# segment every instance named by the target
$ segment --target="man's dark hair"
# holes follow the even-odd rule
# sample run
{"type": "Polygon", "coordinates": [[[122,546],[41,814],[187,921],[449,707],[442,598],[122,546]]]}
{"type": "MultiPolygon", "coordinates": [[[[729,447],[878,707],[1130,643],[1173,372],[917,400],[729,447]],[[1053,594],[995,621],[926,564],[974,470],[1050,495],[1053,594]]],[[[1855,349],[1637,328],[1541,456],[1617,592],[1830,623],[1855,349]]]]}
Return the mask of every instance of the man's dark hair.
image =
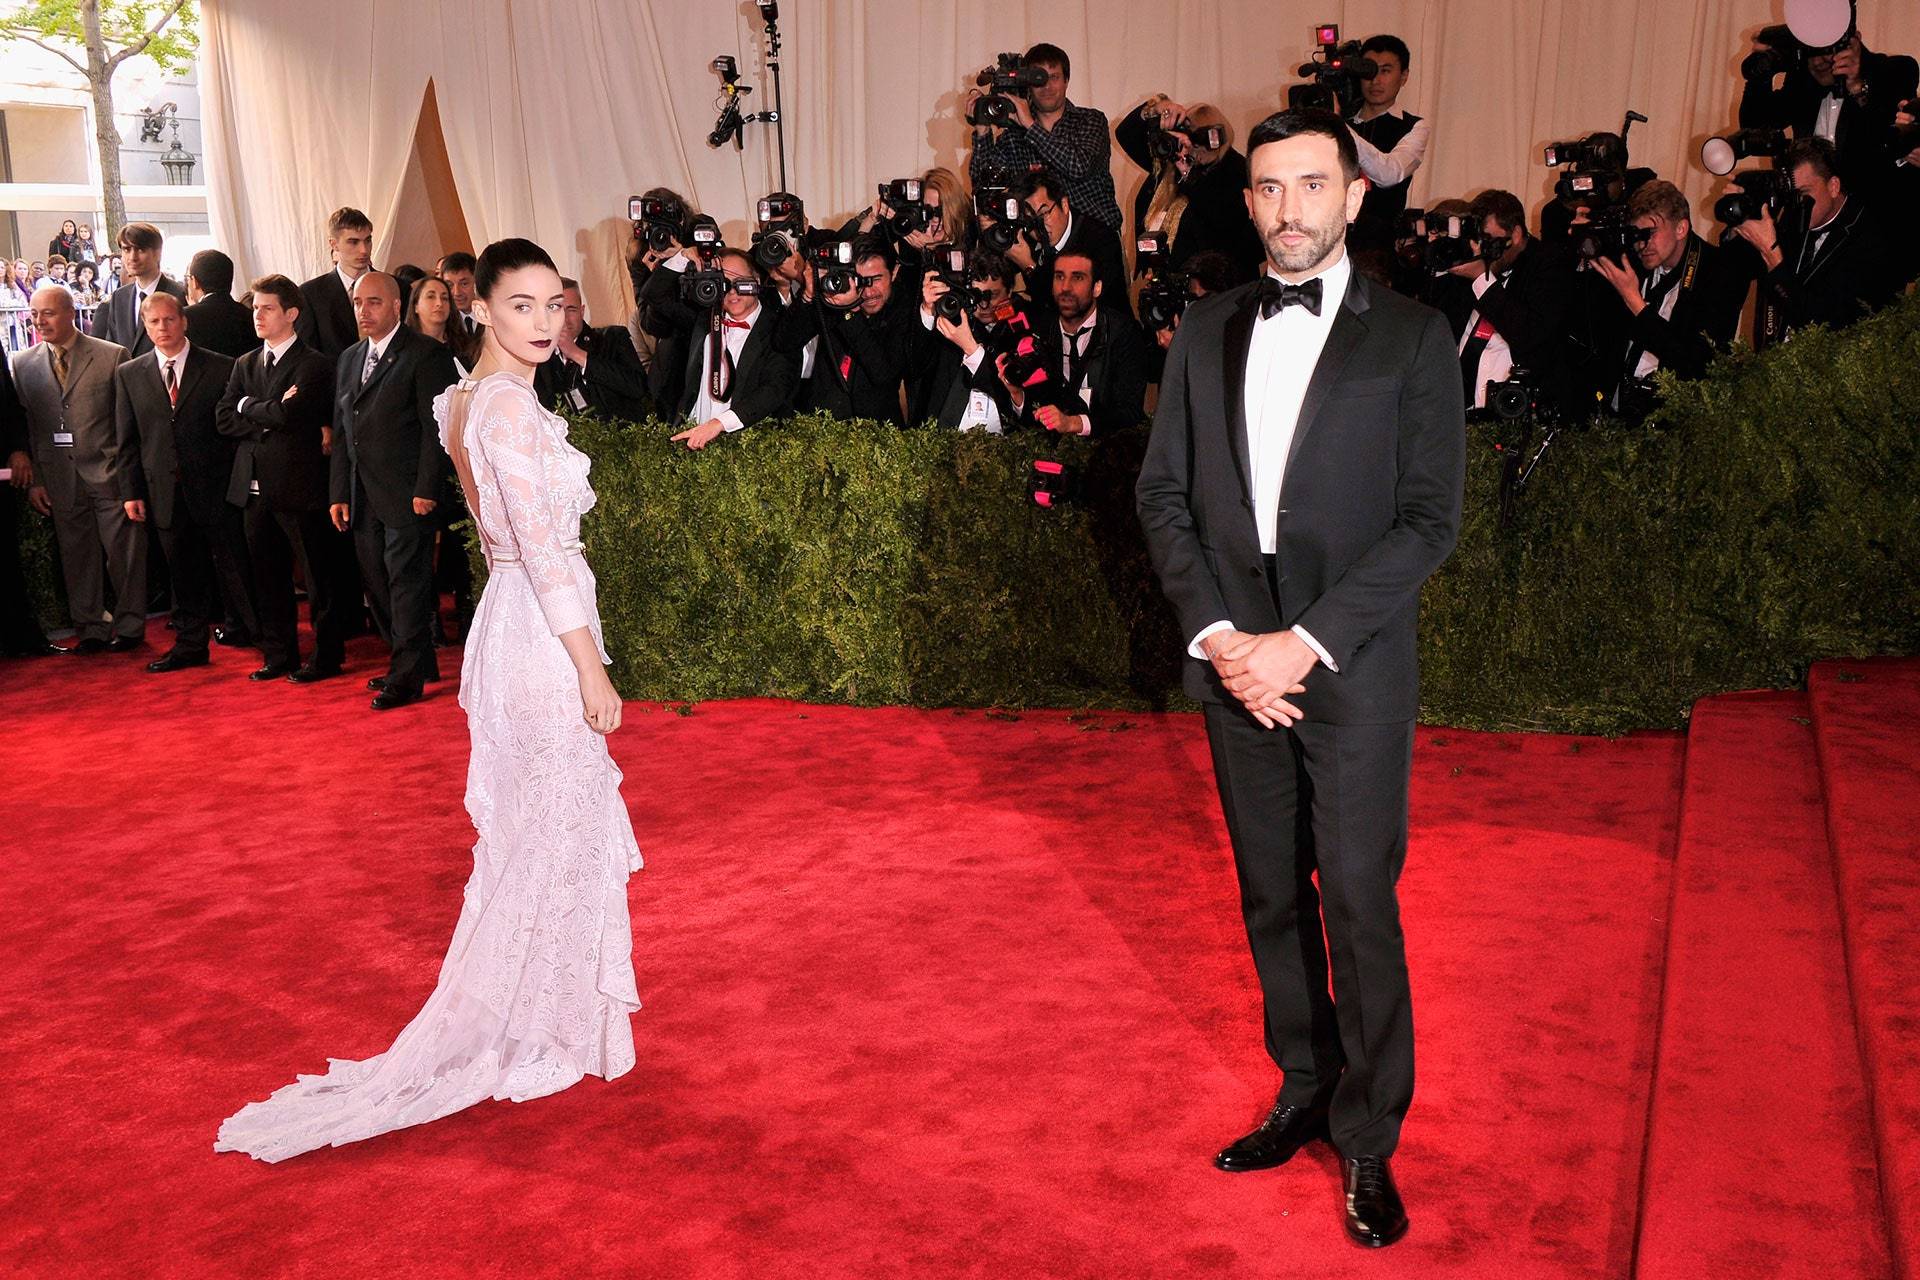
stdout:
{"type": "Polygon", "coordinates": [[[1056,202],[1068,196],[1064,181],[1050,169],[1042,168],[1030,172],[1018,183],[1018,192],[1023,200],[1043,192],[1049,200],[1056,202]]]}
{"type": "Polygon", "coordinates": [[[708,256],[710,262],[716,269],[721,262],[731,260],[739,263],[747,269],[752,279],[764,281],[764,276],[751,254],[745,250],[734,246],[728,246],[712,251],[708,256]]]}
{"type": "Polygon", "coordinates": [[[1811,167],[1818,178],[1824,181],[1839,176],[1845,186],[1845,175],[1842,170],[1837,149],[1832,141],[1817,136],[1793,141],[1787,148],[1779,161],[1780,170],[1790,175],[1802,165],[1811,167]]]}
{"type": "Polygon", "coordinates": [[[330,215],[327,225],[329,236],[336,236],[347,230],[362,230],[371,232],[373,228],[371,221],[365,213],[353,207],[341,207],[330,215]]]}
{"type": "Polygon", "coordinates": [[[1205,251],[1195,254],[1184,263],[1185,273],[1204,288],[1208,294],[1219,293],[1233,286],[1235,282],[1236,269],[1232,261],[1223,253],[1216,251],[1205,251]]]}
{"type": "Polygon", "coordinates": [[[392,269],[390,273],[400,286],[403,297],[411,297],[414,285],[429,274],[424,269],[413,263],[404,263],[392,269]]]}
{"type": "Polygon", "coordinates": [[[509,238],[489,244],[482,252],[475,267],[475,297],[488,298],[500,278],[508,272],[534,266],[543,266],[558,273],[554,263],[545,250],[533,242],[522,238],[509,238]]]}
{"type": "Polygon", "coordinates": [[[968,278],[973,281],[998,280],[1011,291],[1018,271],[1013,263],[1003,254],[984,244],[973,249],[968,261],[968,278]]]}
{"type": "Polygon", "coordinates": [[[1273,113],[1256,125],[1248,139],[1249,183],[1253,181],[1252,159],[1259,147],[1296,136],[1309,135],[1330,137],[1336,142],[1344,181],[1350,184],[1361,176],[1357,147],[1352,133],[1346,122],[1333,112],[1319,109],[1289,110],[1273,113]]]}
{"type": "Polygon", "coordinates": [[[899,259],[889,236],[878,234],[867,234],[856,237],[853,242],[853,260],[856,265],[863,260],[874,257],[879,257],[884,261],[889,272],[895,269],[899,259]]]}
{"type": "Polygon", "coordinates": [[[676,191],[663,187],[655,187],[643,193],[643,199],[663,202],[667,207],[669,221],[683,228],[691,219],[693,212],[686,199],[676,191]]]}
{"type": "Polygon", "coordinates": [[[477,271],[478,261],[473,254],[463,251],[454,251],[443,256],[440,265],[440,274],[459,271],[477,271]]]}
{"type": "Polygon", "coordinates": [[[234,264],[229,256],[218,250],[209,249],[197,252],[190,261],[187,273],[199,286],[203,292],[212,295],[231,293],[234,276],[234,264]]]}
{"type": "Polygon", "coordinates": [[[580,288],[579,281],[575,279],[562,276],[561,282],[564,289],[572,289],[577,290],[580,288]]]}
{"type": "Polygon", "coordinates": [[[1094,282],[1098,283],[1098,265],[1095,261],[1092,253],[1084,249],[1075,247],[1058,251],[1054,256],[1053,265],[1057,268],[1059,264],[1070,258],[1084,260],[1088,265],[1088,275],[1094,282]]]}
{"type": "Polygon", "coordinates": [[[1483,192],[1475,197],[1470,207],[1470,214],[1483,220],[1490,217],[1495,219],[1510,232],[1515,227],[1526,230],[1526,214],[1524,206],[1517,196],[1510,192],[1496,189],[1483,192]]]}
{"type": "Polygon", "coordinates": [[[287,276],[275,273],[256,279],[251,286],[251,293],[256,297],[262,294],[273,296],[285,310],[297,311],[301,305],[301,296],[297,285],[287,276]]]}
{"type": "Polygon", "coordinates": [[[1063,81],[1071,81],[1071,64],[1069,56],[1063,49],[1050,43],[1042,42],[1034,45],[1024,54],[1023,62],[1028,65],[1041,65],[1060,68],[1063,81]]]}
{"type": "Polygon", "coordinates": [[[1379,34],[1368,38],[1361,46],[1361,54],[1388,53],[1396,56],[1403,71],[1410,69],[1410,51],[1405,42],[1398,37],[1390,34],[1379,34]]]}
{"type": "Polygon", "coordinates": [[[118,240],[119,247],[155,251],[162,250],[163,236],[158,227],[148,222],[134,222],[123,225],[118,240]]]}

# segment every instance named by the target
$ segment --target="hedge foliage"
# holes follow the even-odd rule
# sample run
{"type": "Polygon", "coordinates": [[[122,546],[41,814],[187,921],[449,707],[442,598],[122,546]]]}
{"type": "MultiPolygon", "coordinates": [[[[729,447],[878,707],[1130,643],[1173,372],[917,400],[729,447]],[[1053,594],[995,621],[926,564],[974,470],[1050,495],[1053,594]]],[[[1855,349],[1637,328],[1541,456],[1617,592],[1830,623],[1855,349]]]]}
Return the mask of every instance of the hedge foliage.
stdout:
{"type": "MultiPolygon", "coordinates": [[[[680,702],[756,695],[863,704],[1160,707],[1185,705],[1177,691],[1183,641],[1152,580],[1131,502],[1144,431],[1101,442],[1005,439],[807,418],[727,436],[698,454],[668,443],[669,424],[575,420],[572,439],[592,457],[599,503],[585,527],[618,687],[626,697],[680,702]],[[1083,469],[1084,501],[1047,511],[1027,498],[1028,467],[1040,455],[1083,469]]],[[[1682,724],[1696,698],[1735,688],[1794,686],[1816,658],[1920,650],[1920,298],[1840,333],[1808,332],[1776,351],[1730,355],[1700,382],[1671,385],[1665,407],[1645,426],[1604,423],[1560,432],[1506,526],[1497,514],[1501,461],[1493,428],[1471,427],[1466,516],[1458,549],[1423,598],[1423,720],[1465,727],[1609,733],[1682,724]]],[[[49,611],[46,525],[29,515],[29,575],[49,611]]]]}

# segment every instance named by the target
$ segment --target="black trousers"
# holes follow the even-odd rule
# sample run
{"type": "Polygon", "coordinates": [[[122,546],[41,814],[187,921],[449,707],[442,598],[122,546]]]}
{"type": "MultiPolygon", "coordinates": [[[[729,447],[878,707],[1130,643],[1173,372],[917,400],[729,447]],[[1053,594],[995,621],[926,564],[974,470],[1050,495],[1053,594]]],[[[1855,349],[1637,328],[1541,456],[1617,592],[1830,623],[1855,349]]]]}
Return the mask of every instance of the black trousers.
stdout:
{"type": "Polygon", "coordinates": [[[208,655],[211,621],[217,606],[214,541],[223,535],[220,527],[207,528],[196,521],[186,505],[185,493],[175,492],[172,527],[156,527],[164,557],[171,568],[174,633],[173,651],[183,656],[204,657],[208,655]]]}
{"type": "Polygon", "coordinates": [[[325,511],[275,511],[257,496],[249,501],[245,514],[247,542],[255,573],[255,595],[261,629],[258,635],[266,665],[300,665],[293,573],[296,563],[307,586],[310,616],[315,634],[314,664],[323,667],[340,667],[344,661],[343,606],[358,605],[343,595],[336,557],[328,554],[329,540],[338,536],[325,511]]]}
{"type": "Polygon", "coordinates": [[[25,504],[10,483],[0,484],[0,651],[37,652],[45,648],[47,640],[32,604],[24,572],[19,535],[19,524],[25,504]]]}
{"type": "Polygon", "coordinates": [[[1245,923],[1264,998],[1267,1049],[1283,1073],[1281,1100],[1293,1104],[1328,1103],[1333,1144],[1346,1156],[1393,1154],[1413,1092],[1414,1047],[1410,992],[1395,888],[1406,856],[1413,723],[1335,725],[1301,721],[1290,729],[1266,730],[1238,705],[1205,707],[1205,719],[1222,803],[1234,850],[1245,923]]]}
{"type": "Polygon", "coordinates": [[[216,530],[209,531],[224,626],[246,637],[256,639],[261,633],[255,596],[255,580],[245,534],[244,515],[240,509],[227,506],[216,530]]]}
{"type": "Polygon", "coordinates": [[[436,528],[430,517],[412,517],[404,526],[381,523],[363,496],[355,512],[353,532],[366,596],[379,635],[393,651],[386,687],[418,693],[426,681],[440,679],[431,636],[431,620],[437,601],[433,577],[433,562],[436,528]]]}

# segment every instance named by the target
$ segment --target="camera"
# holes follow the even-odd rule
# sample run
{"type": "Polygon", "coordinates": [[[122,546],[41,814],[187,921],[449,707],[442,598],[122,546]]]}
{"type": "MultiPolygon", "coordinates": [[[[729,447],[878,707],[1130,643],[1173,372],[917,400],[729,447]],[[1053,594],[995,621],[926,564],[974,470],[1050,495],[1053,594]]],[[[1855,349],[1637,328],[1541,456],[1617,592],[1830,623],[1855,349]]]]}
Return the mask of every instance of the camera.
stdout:
{"type": "Polygon", "coordinates": [[[1530,370],[1516,366],[1510,370],[1509,377],[1503,382],[1489,383],[1486,388],[1487,407],[1496,418],[1509,422],[1532,416],[1545,416],[1551,408],[1542,380],[1530,370]]]}
{"type": "Polygon", "coordinates": [[[1783,154],[1787,145],[1787,135],[1783,129],[1754,128],[1735,131],[1726,135],[1710,137],[1701,147],[1701,164],[1711,173],[1721,177],[1732,173],[1738,161],[1744,158],[1775,158],[1783,154]]]}
{"type": "Polygon", "coordinates": [[[1769,212],[1778,222],[1789,212],[1797,212],[1811,201],[1795,188],[1788,173],[1772,169],[1747,171],[1733,175],[1734,190],[1723,195],[1714,203],[1714,218],[1730,229],[1769,212]]]}
{"type": "Polygon", "coordinates": [[[754,232],[751,242],[751,254],[755,263],[761,270],[771,272],[786,263],[798,249],[804,224],[804,208],[800,198],[789,193],[775,192],[757,202],[757,220],[759,229],[754,232]]]}
{"type": "Polygon", "coordinates": [[[1579,258],[1590,261],[1598,257],[1625,258],[1630,252],[1635,254],[1652,236],[1652,229],[1634,227],[1627,215],[1626,206],[1610,205],[1594,211],[1588,223],[1570,225],[1569,234],[1575,251],[1579,258]]]}
{"type": "Polygon", "coordinates": [[[885,218],[896,234],[902,236],[927,231],[938,212],[924,204],[924,184],[918,179],[896,179],[879,186],[879,196],[886,213],[885,218]]]}
{"type": "Polygon", "coordinates": [[[1360,82],[1372,79],[1378,72],[1378,65],[1363,53],[1359,41],[1341,41],[1338,24],[1321,24],[1315,28],[1316,55],[1298,68],[1297,74],[1308,79],[1310,83],[1288,87],[1287,104],[1290,110],[1315,109],[1352,111],[1358,105],[1361,95],[1360,82]]]}
{"type": "Polygon", "coordinates": [[[682,299],[693,307],[708,309],[716,308],[728,292],[743,296],[759,296],[763,291],[759,280],[747,279],[736,280],[729,278],[723,270],[716,268],[704,268],[684,272],[680,286],[682,299]]]}
{"type": "Polygon", "coordinates": [[[1182,314],[1191,300],[1188,279],[1184,273],[1172,272],[1157,276],[1140,292],[1139,303],[1142,325],[1151,333],[1172,327],[1182,314]]]}
{"type": "Polygon", "coordinates": [[[1483,257],[1488,249],[1496,247],[1486,242],[1482,219],[1471,214],[1442,216],[1422,216],[1418,224],[1418,234],[1425,238],[1425,260],[1428,268],[1435,276],[1447,274],[1452,268],[1483,257]]]}
{"type": "Polygon", "coordinates": [[[629,199],[629,217],[650,251],[656,254],[666,254],[675,243],[688,244],[688,230],[676,216],[674,203],[663,199],[634,196],[629,199]]]}
{"type": "Polygon", "coordinates": [[[976,192],[976,212],[981,216],[993,219],[979,232],[981,242],[997,252],[1006,253],[1024,236],[1034,251],[1037,260],[1041,255],[1041,247],[1048,243],[1039,219],[1026,205],[1022,199],[1003,188],[987,188],[976,192]],[[991,207],[986,207],[991,196],[991,207]]]}
{"type": "Polygon", "coordinates": [[[1032,89],[1044,86],[1048,81],[1048,71],[1043,67],[1027,65],[1020,53],[998,53],[994,65],[982,69],[976,76],[976,84],[985,89],[988,96],[1001,95],[1028,96],[1032,89]]]}
{"type": "Polygon", "coordinates": [[[851,292],[857,285],[857,274],[854,268],[854,247],[851,241],[841,239],[837,234],[823,229],[807,236],[806,257],[816,276],[816,290],[822,296],[835,296],[851,292]]]}
{"type": "Polygon", "coordinates": [[[1167,265],[1170,248],[1169,239],[1165,231],[1156,230],[1140,233],[1136,239],[1135,275],[1139,276],[1162,270],[1167,265]]]}
{"type": "Polygon", "coordinates": [[[1620,134],[1597,132],[1583,139],[1550,144],[1544,148],[1544,162],[1547,167],[1572,167],[1578,170],[1625,170],[1627,153],[1624,139],[1620,134]]]}
{"type": "Polygon", "coordinates": [[[1740,65],[1742,78],[1749,81],[1765,80],[1779,74],[1790,73],[1805,63],[1806,49],[1793,36],[1789,27],[1783,23],[1762,28],[1755,36],[1756,42],[1766,47],[1749,53],[1740,65]]]}
{"type": "Polygon", "coordinates": [[[930,247],[927,254],[928,272],[948,285],[948,292],[935,299],[934,308],[936,316],[952,323],[958,323],[966,313],[975,311],[984,299],[972,285],[966,252],[949,243],[941,243],[930,247]]]}
{"type": "Polygon", "coordinates": [[[726,247],[717,221],[708,215],[702,214],[692,218],[688,225],[688,246],[709,252],[726,247]]]}
{"type": "Polygon", "coordinates": [[[984,96],[974,101],[966,116],[967,123],[974,128],[999,127],[1008,127],[1016,122],[1017,115],[1011,103],[1000,96],[984,96]]]}
{"type": "Polygon", "coordinates": [[[1199,125],[1189,121],[1177,123],[1170,126],[1160,126],[1157,115],[1152,119],[1153,128],[1149,136],[1149,149],[1154,156],[1168,160],[1174,159],[1181,151],[1181,138],[1187,139],[1194,151],[1211,151],[1221,149],[1225,143],[1225,130],[1219,125],[1199,125]]]}

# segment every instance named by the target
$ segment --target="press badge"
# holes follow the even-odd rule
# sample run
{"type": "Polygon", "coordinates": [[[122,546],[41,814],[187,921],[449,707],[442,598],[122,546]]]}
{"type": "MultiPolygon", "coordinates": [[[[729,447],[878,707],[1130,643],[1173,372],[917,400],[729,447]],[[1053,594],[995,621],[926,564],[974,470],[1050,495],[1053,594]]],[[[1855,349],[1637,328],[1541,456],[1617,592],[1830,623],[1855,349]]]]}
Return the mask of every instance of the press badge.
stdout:
{"type": "Polygon", "coordinates": [[[74,448],[74,435],[71,431],[55,430],[52,434],[52,442],[56,447],[67,448],[74,448]]]}
{"type": "Polygon", "coordinates": [[[585,412],[588,407],[586,398],[581,390],[576,387],[568,392],[569,401],[577,412],[585,412]]]}

